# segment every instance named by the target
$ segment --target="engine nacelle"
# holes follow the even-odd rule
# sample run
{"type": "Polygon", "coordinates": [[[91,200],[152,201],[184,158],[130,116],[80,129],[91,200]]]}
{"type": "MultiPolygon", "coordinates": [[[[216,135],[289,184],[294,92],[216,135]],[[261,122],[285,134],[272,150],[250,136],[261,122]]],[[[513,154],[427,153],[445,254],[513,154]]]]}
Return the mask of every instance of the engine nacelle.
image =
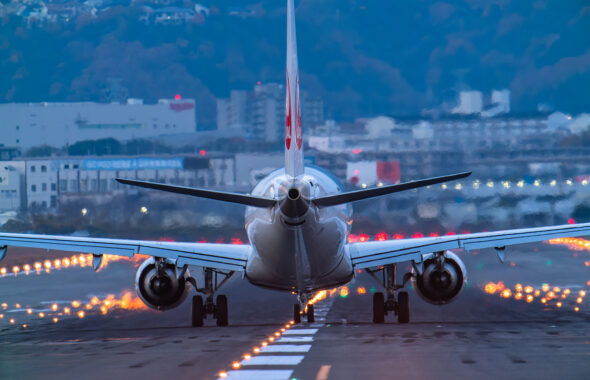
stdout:
{"type": "Polygon", "coordinates": [[[187,297],[191,287],[190,283],[186,281],[190,275],[188,269],[180,280],[176,274],[176,267],[174,262],[166,259],[162,273],[159,277],[157,274],[157,261],[152,257],[143,262],[138,269],[136,276],[136,290],[138,295],[146,305],[154,309],[162,311],[174,308],[181,304],[187,297]]]}
{"type": "Polygon", "coordinates": [[[450,303],[458,296],[464,287],[467,278],[467,274],[465,266],[463,262],[457,255],[450,251],[446,251],[442,256],[434,257],[426,260],[423,264],[423,272],[420,276],[415,270],[412,282],[417,294],[424,300],[429,303],[439,305],[450,303]]]}

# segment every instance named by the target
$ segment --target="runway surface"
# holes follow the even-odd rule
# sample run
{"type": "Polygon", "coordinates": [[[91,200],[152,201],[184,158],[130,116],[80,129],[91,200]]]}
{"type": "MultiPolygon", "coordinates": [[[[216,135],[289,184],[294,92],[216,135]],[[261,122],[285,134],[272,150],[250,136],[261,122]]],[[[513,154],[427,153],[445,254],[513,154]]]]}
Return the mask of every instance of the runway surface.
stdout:
{"type": "MultiPolygon", "coordinates": [[[[221,291],[229,298],[230,327],[216,327],[213,319],[207,319],[203,328],[190,328],[189,301],[169,312],[157,312],[143,308],[134,294],[135,267],[130,262],[114,262],[97,274],[90,267],[64,266],[63,257],[58,270],[53,263],[50,273],[32,268],[27,276],[20,265],[18,276],[0,276],[0,379],[102,379],[106,378],[147,379],[215,379],[222,376],[233,379],[327,379],[440,378],[516,379],[547,378],[587,379],[590,375],[590,296],[586,296],[590,283],[590,254],[589,250],[573,251],[563,246],[538,244],[522,246],[509,251],[507,264],[499,264],[493,250],[460,254],[468,267],[469,285],[455,303],[441,307],[426,304],[410,289],[411,324],[399,325],[390,314],[383,325],[371,324],[372,291],[379,290],[379,285],[363,272],[346,288],[337,289],[316,305],[317,322],[313,324],[290,325],[294,296],[254,287],[238,277],[231,280],[221,291]],[[502,285],[510,289],[510,297],[502,298],[502,285]]],[[[11,265],[19,260],[11,255],[11,265]]]]}

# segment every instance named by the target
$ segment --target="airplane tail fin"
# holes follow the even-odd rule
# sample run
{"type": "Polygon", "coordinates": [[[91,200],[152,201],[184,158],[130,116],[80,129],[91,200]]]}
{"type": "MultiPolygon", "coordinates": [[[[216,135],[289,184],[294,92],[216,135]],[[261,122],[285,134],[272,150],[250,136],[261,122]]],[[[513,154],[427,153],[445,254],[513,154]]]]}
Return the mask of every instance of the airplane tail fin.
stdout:
{"type": "Polygon", "coordinates": [[[304,170],[302,144],[301,106],[300,104],[298,66],[296,35],[294,0],[287,0],[287,47],[286,70],[286,113],[285,136],[285,166],[286,174],[294,178],[302,175],[304,170]]]}

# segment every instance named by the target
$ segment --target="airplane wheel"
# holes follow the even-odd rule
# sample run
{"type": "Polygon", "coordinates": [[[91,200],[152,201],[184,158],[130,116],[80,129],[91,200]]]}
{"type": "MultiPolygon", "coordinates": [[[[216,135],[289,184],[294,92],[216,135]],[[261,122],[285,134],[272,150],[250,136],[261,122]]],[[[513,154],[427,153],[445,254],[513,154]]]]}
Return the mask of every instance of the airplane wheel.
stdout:
{"type": "Polygon", "coordinates": [[[376,292],[373,296],[373,322],[379,324],[384,323],[385,315],[385,305],[384,294],[381,292],[376,292]]]}
{"type": "Polygon", "coordinates": [[[294,304],[294,312],[293,319],[295,323],[301,323],[301,312],[300,305],[298,304],[294,304]]]}
{"type": "Polygon", "coordinates": [[[227,326],[228,324],[228,310],[227,297],[224,295],[220,295],[217,297],[216,308],[217,326],[227,326]]]}
{"type": "Polygon", "coordinates": [[[409,297],[407,292],[399,292],[398,297],[398,311],[397,315],[398,319],[398,323],[409,323],[410,319],[409,310],[409,297]]]}
{"type": "Polygon", "coordinates": [[[316,321],[315,320],[314,305],[312,304],[307,306],[307,319],[308,323],[312,323],[316,321]]]}
{"type": "Polygon", "coordinates": [[[200,296],[193,296],[192,301],[192,306],[191,310],[192,314],[192,327],[199,327],[203,326],[204,312],[203,298],[200,296]]]}

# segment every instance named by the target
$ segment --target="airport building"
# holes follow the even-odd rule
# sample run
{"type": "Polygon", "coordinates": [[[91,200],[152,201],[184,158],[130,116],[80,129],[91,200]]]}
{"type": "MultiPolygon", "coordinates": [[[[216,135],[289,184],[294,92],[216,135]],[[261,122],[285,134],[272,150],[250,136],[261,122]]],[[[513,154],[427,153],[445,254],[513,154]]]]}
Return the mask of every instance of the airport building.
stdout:
{"type": "Polygon", "coordinates": [[[80,141],[113,138],[122,141],[139,138],[147,138],[173,134],[194,133],[196,129],[196,120],[195,103],[193,99],[181,99],[178,95],[176,99],[161,99],[155,104],[145,104],[139,99],[128,99],[126,104],[114,103],[75,102],[71,103],[10,103],[0,104],[0,143],[6,146],[19,148],[24,151],[35,146],[47,145],[58,148],[70,145],[80,141]]]}
{"type": "Polygon", "coordinates": [[[86,157],[82,158],[72,157],[17,160],[0,162],[0,212],[30,209],[44,209],[57,207],[60,201],[65,201],[69,198],[86,195],[107,195],[115,193],[137,193],[139,189],[120,184],[114,180],[118,177],[173,184],[183,186],[215,188],[224,188],[235,184],[235,163],[233,155],[213,154],[206,154],[194,156],[122,157],[86,157]]]}

